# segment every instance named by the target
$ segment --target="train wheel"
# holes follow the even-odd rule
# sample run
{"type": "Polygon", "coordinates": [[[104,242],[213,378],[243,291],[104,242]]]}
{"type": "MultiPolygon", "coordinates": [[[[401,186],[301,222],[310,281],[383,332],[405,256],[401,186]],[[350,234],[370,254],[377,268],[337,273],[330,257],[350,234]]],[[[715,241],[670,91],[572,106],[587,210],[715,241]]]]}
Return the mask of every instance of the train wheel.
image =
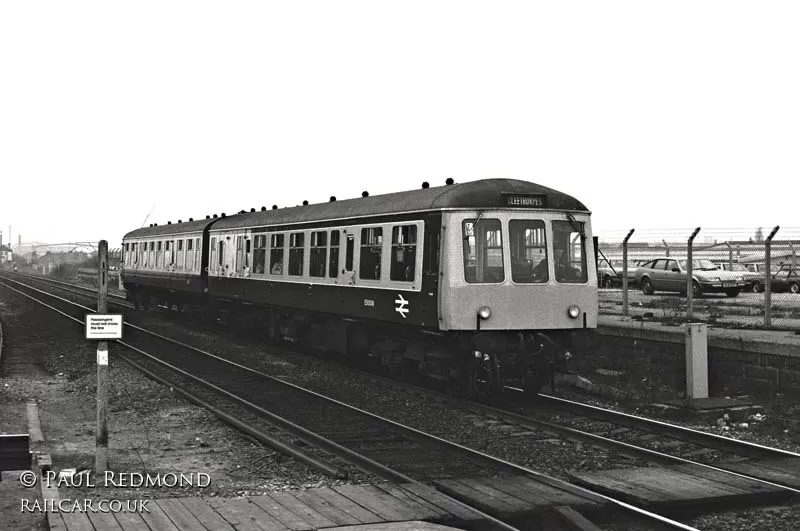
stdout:
{"type": "Polygon", "coordinates": [[[468,374],[468,380],[466,383],[466,394],[468,398],[480,401],[490,401],[501,394],[503,387],[500,364],[498,359],[490,354],[482,353],[476,351],[473,355],[468,374]]]}

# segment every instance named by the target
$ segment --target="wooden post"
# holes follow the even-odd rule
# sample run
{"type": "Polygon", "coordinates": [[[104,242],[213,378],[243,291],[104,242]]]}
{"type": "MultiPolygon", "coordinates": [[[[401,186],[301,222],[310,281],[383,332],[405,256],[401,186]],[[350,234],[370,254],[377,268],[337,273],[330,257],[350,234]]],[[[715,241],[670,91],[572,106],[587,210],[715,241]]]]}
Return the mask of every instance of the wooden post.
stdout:
{"type": "MultiPolygon", "coordinates": [[[[103,474],[108,468],[108,436],[107,421],[108,399],[107,381],[108,375],[108,341],[102,340],[97,343],[97,417],[96,440],[96,455],[95,470],[97,474],[103,474]]],[[[98,314],[106,314],[108,309],[108,244],[107,240],[100,240],[98,250],[98,303],[97,310],[98,314]]]]}

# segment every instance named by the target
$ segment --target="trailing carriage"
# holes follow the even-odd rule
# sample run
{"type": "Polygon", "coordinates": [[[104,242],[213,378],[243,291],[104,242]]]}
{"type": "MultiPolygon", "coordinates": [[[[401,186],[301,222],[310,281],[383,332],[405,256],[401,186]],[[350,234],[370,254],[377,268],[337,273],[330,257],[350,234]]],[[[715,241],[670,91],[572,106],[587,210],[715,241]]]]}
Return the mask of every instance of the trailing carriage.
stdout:
{"type": "Polygon", "coordinates": [[[124,237],[123,277],[129,299],[147,309],[153,300],[171,305],[197,305],[212,313],[221,312],[263,330],[270,338],[286,340],[344,356],[369,358],[397,374],[417,374],[458,386],[466,395],[490,395],[502,392],[504,385],[518,385],[534,393],[548,380],[554,367],[567,355],[572,334],[597,326],[597,295],[589,210],[574,197],[525,181],[494,179],[381,195],[288,208],[273,209],[137,229],[124,237]]]}

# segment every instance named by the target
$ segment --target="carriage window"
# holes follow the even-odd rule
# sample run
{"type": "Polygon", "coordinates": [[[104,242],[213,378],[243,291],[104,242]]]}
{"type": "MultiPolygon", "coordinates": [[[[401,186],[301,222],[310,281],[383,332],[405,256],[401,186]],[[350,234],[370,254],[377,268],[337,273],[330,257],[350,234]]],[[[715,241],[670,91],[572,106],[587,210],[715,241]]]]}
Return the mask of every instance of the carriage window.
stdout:
{"type": "Polygon", "coordinates": [[[510,247],[512,280],[517,283],[542,283],[547,281],[549,277],[546,246],[545,223],[540,220],[511,220],[509,224],[509,243],[510,247]]]}
{"type": "Polygon", "coordinates": [[[381,266],[382,236],[382,227],[374,227],[361,229],[361,250],[360,259],[359,278],[370,280],[379,280],[381,276],[380,268],[381,266]]]}
{"type": "Polygon", "coordinates": [[[253,264],[253,270],[254,274],[265,274],[266,254],[266,234],[262,234],[260,235],[255,235],[254,241],[253,264]]]}
{"type": "Polygon", "coordinates": [[[304,245],[304,233],[290,233],[289,252],[288,274],[294,276],[301,276],[303,273],[304,245]]]}
{"type": "Polygon", "coordinates": [[[553,221],[552,225],[553,231],[553,244],[556,281],[563,283],[587,283],[587,272],[585,250],[585,236],[583,232],[583,222],[553,221]]]}
{"type": "Polygon", "coordinates": [[[336,278],[338,275],[340,234],[339,230],[332,230],[330,236],[330,251],[328,271],[329,277],[336,278]]]}
{"type": "Polygon", "coordinates": [[[196,238],[194,247],[195,251],[194,262],[194,269],[199,270],[201,266],[202,261],[201,250],[201,242],[200,238],[196,238]]]}
{"type": "Polygon", "coordinates": [[[210,248],[209,267],[212,271],[216,269],[216,252],[217,252],[216,248],[217,242],[216,238],[211,238],[210,243],[210,248]]]}
{"type": "Polygon", "coordinates": [[[392,233],[392,243],[391,260],[390,279],[394,281],[404,281],[413,282],[415,278],[417,232],[417,225],[393,226],[392,233]]]}
{"type": "Polygon", "coordinates": [[[504,281],[504,273],[501,224],[498,219],[480,219],[472,219],[463,221],[463,243],[465,278],[468,283],[496,283],[504,281]]]}
{"type": "Polygon", "coordinates": [[[353,271],[354,251],[354,234],[346,234],[346,246],[345,269],[347,271],[353,271]]]}
{"type": "Polygon", "coordinates": [[[163,258],[162,243],[163,242],[160,241],[156,242],[156,258],[155,267],[157,268],[161,268],[163,263],[163,258]]]}
{"type": "Polygon", "coordinates": [[[245,267],[248,268],[250,267],[250,263],[251,243],[251,239],[247,238],[245,241],[245,258],[244,256],[245,263],[245,267]]]}
{"type": "Polygon", "coordinates": [[[223,269],[225,254],[225,242],[221,239],[220,238],[219,245],[219,259],[218,264],[220,269],[223,269]]]}
{"type": "Polygon", "coordinates": [[[327,231],[311,232],[310,264],[309,275],[313,277],[324,277],[325,273],[327,249],[327,231]]]}
{"type": "Polygon", "coordinates": [[[283,273],[284,237],[284,234],[272,234],[270,242],[270,274],[275,275],[282,275],[283,273]]]}

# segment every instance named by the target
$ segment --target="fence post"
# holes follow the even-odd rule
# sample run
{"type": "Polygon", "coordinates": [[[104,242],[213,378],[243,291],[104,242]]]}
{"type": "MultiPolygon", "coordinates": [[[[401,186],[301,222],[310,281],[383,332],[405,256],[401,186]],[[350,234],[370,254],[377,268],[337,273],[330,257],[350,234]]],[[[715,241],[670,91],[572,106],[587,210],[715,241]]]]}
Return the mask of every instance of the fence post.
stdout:
{"type": "Polygon", "coordinates": [[[730,243],[726,241],[725,243],[728,248],[729,254],[728,261],[730,270],[733,271],[733,251],[732,247],[730,243]]]}
{"type": "Polygon", "coordinates": [[[595,267],[598,286],[600,285],[601,280],[599,276],[599,271],[598,267],[599,259],[599,236],[593,236],[592,240],[594,249],[595,267]]]}
{"type": "Polygon", "coordinates": [[[622,315],[627,317],[628,313],[628,241],[636,229],[631,229],[623,241],[623,275],[622,282],[623,310],[622,315]]]}
{"type": "Polygon", "coordinates": [[[792,252],[791,261],[791,271],[795,272],[796,268],[796,255],[792,240],[789,243],[791,254],[792,252]]]}
{"type": "Polygon", "coordinates": [[[693,315],[693,278],[692,247],[694,239],[700,230],[700,227],[697,227],[690,236],[687,243],[687,313],[687,317],[691,319],[693,315]]]}
{"type": "Polygon", "coordinates": [[[662,239],[662,242],[665,248],[665,253],[668,258],[670,255],[670,249],[668,244],[665,239],[662,239]]]}
{"type": "Polygon", "coordinates": [[[779,226],[775,226],[765,241],[765,289],[764,293],[765,311],[765,327],[771,327],[771,243],[773,238],[779,229],[779,226]]]}

